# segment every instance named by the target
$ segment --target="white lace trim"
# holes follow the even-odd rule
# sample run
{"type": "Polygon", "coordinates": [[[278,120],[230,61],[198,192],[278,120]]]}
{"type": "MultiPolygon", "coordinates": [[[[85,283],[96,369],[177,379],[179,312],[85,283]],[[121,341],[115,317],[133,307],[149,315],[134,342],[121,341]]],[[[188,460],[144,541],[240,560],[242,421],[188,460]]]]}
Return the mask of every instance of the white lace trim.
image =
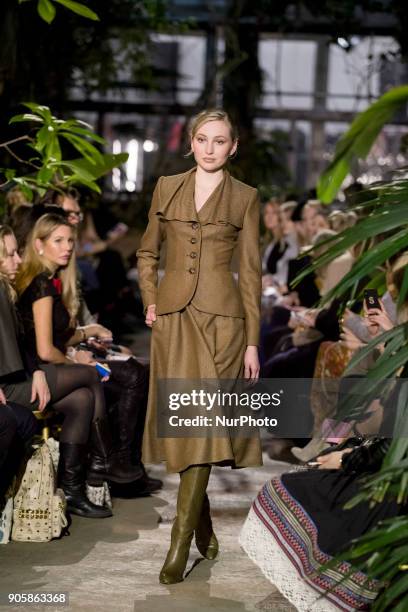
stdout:
{"type": "Polygon", "coordinates": [[[318,593],[301,578],[292,564],[275,540],[267,531],[251,508],[243,527],[239,539],[240,544],[251,559],[261,570],[268,580],[272,582],[277,588],[296,608],[300,612],[338,612],[339,608],[326,599],[320,597],[318,593]]]}

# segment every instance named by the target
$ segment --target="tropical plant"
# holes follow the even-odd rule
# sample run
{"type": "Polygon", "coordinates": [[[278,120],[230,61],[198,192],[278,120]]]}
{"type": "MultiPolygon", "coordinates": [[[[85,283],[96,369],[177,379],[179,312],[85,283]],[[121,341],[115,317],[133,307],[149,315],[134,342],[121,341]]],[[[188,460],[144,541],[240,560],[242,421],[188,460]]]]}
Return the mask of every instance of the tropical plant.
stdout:
{"type": "MultiPolygon", "coordinates": [[[[408,518],[406,513],[379,523],[376,527],[353,542],[349,550],[337,556],[332,563],[342,560],[346,560],[366,574],[369,579],[377,579],[383,585],[377,598],[371,608],[375,612],[406,612],[408,599],[408,518]]],[[[383,462],[381,470],[364,481],[359,492],[345,507],[350,508],[361,502],[366,502],[372,505],[389,500],[390,503],[407,504],[408,497],[408,382],[404,381],[399,392],[395,433],[395,438],[383,462]]]]}
{"type": "Polygon", "coordinates": [[[13,116],[10,120],[10,124],[27,123],[31,126],[28,133],[0,144],[18,164],[16,168],[11,167],[0,169],[5,179],[0,186],[4,187],[11,183],[18,185],[30,202],[36,193],[41,197],[50,189],[61,190],[72,185],[82,185],[100,194],[100,188],[96,181],[113,168],[127,161],[128,154],[103,154],[93,143],[103,146],[106,144],[105,140],[93,132],[92,127],[77,119],[62,120],[54,116],[48,107],[33,103],[23,103],[30,112],[13,116]],[[77,153],[80,157],[68,158],[63,154],[67,149],[77,153]],[[19,146],[18,155],[15,151],[15,146],[19,146]],[[23,144],[23,152],[20,151],[23,144]]]}
{"type": "MultiPolygon", "coordinates": [[[[354,207],[360,218],[355,226],[326,241],[327,250],[313,262],[311,268],[316,269],[330,262],[347,249],[359,246],[360,256],[352,269],[326,297],[322,302],[343,297],[346,291],[351,291],[352,298],[359,297],[364,287],[385,288],[385,264],[392,257],[408,249],[408,179],[403,175],[392,180],[372,185],[359,194],[359,201],[354,207]]],[[[397,376],[403,367],[402,383],[398,398],[398,407],[393,440],[380,470],[364,482],[359,495],[350,502],[348,507],[363,501],[373,504],[386,501],[403,504],[408,502],[408,385],[403,378],[408,369],[408,323],[403,323],[375,338],[350,361],[349,370],[368,355],[379,343],[383,346],[383,351],[359,387],[358,396],[364,395],[365,401],[347,401],[342,405],[339,416],[358,416],[372,398],[383,394],[386,380],[397,376]]],[[[406,611],[408,604],[408,518],[405,514],[379,524],[372,530],[355,541],[350,549],[335,559],[345,559],[361,569],[371,578],[378,578],[384,585],[372,607],[375,612],[406,611]]],[[[382,127],[408,99],[408,85],[390,91],[357,117],[337,145],[335,157],[319,181],[318,194],[321,200],[327,203],[334,198],[355,159],[367,155],[382,127]]],[[[408,293],[408,270],[405,269],[398,301],[400,306],[406,300],[408,293]]]]}
{"type": "MultiPolygon", "coordinates": [[[[40,17],[49,24],[55,19],[56,13],[56,8],[55,4],[64,6],[71,11],[83,17],[97,22],[99,19],[98,15],[87,6],[85,4],[72,0],[37,0],[37,11],[40,17]]],[[[33,1],[31,0],[18,0],[18,3],[21,4],[33,1]]]]}
{"type": "Polygon", "coordinates": [[[333,159],[318,181],[317,192],[319,199],[326,204],[332,202],[356,159],[361,159],[367,156],[384,125],[390,121],[400,109],[408,104],[408,84],[398,87],[392,88],[364,111],[356,116],[347,132],[341,137],[336,146],[333,159]]]}

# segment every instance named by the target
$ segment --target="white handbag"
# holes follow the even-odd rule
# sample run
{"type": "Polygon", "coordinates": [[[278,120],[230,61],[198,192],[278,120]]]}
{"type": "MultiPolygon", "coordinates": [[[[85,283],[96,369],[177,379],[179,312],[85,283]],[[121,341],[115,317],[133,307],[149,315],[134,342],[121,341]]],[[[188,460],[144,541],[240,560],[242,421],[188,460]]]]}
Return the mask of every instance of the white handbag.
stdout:
{"type": "Polygon", "coordinates": [[[14,498],[13,522],[11,539],[17,541],[30,541],[45,542],[60,536],[63,530],[68,525],[65,513],[66,504],[63,491],[56,488],[56,478],[49,446],[44,443],[35,450],[28,462],[18,490],[14,498]]]}

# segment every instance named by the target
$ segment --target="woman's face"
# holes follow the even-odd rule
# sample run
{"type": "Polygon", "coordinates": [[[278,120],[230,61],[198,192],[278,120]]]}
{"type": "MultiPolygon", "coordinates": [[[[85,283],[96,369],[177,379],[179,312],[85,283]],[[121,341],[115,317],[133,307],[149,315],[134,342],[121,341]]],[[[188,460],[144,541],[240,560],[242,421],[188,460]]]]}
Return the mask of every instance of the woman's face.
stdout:
{"type": "Polygon", "coordinates": [[[0,263],[0,268],[3,273],[8,277],[10,281],[14,281],[20,264],[21,263],[21,259],[18,253],[18,246],[14,235],[7,235],[4,237],[5,257],[0,263]]]}
{"type": "Polygon", "coordinates": [[[288,210],[282,210],[284,211],[280,211],[279,219],[283,234],[286,235],[290,233],[293,229],[294,226],[292,220],[292,216],[293,212],[288,210]]]}
{"type": "Polygon", "coordinates": [[[73,230],[69,227],[64,225],[61,225],[54,230],[47,239],[44,240],[36,239],[36,248],[40,256],[56,267],[65,267],[69,262],[73,252],[74,246],[73,230]]]}
{"type": "Polygon", "coordinates": [[[278,206],[274,204],[266,204],[263,211],[263,219],[266,229],[273,231],[277,229],[279,225],[279,215],[278,206]]]}
{"type": "Polygon", "coordinates": [[[237,141],[233,142],[229,126],[222,120],[209,121],[200,126],[195,135],[191,140],[191,148],[198,166],[208,172],[214,172],[220,169],[227,163],[229,156],[233,155],[237,148],[237,141]]]}

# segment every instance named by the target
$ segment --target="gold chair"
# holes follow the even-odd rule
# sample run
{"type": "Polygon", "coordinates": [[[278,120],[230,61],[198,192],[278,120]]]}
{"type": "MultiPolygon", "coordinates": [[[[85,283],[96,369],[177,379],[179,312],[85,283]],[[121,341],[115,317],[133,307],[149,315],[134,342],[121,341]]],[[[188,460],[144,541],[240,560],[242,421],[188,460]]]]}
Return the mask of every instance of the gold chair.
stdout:
{"type": "Polygon", "coordinates": [[[55,415],[54,411],[50,410],[46,410],[44,411],[34,411],[33,413],[36,418],[42,422],[42,429],[41,436],[44,441],[48,440],[50,436],[50,421],[53,417],[55,415]]]}

